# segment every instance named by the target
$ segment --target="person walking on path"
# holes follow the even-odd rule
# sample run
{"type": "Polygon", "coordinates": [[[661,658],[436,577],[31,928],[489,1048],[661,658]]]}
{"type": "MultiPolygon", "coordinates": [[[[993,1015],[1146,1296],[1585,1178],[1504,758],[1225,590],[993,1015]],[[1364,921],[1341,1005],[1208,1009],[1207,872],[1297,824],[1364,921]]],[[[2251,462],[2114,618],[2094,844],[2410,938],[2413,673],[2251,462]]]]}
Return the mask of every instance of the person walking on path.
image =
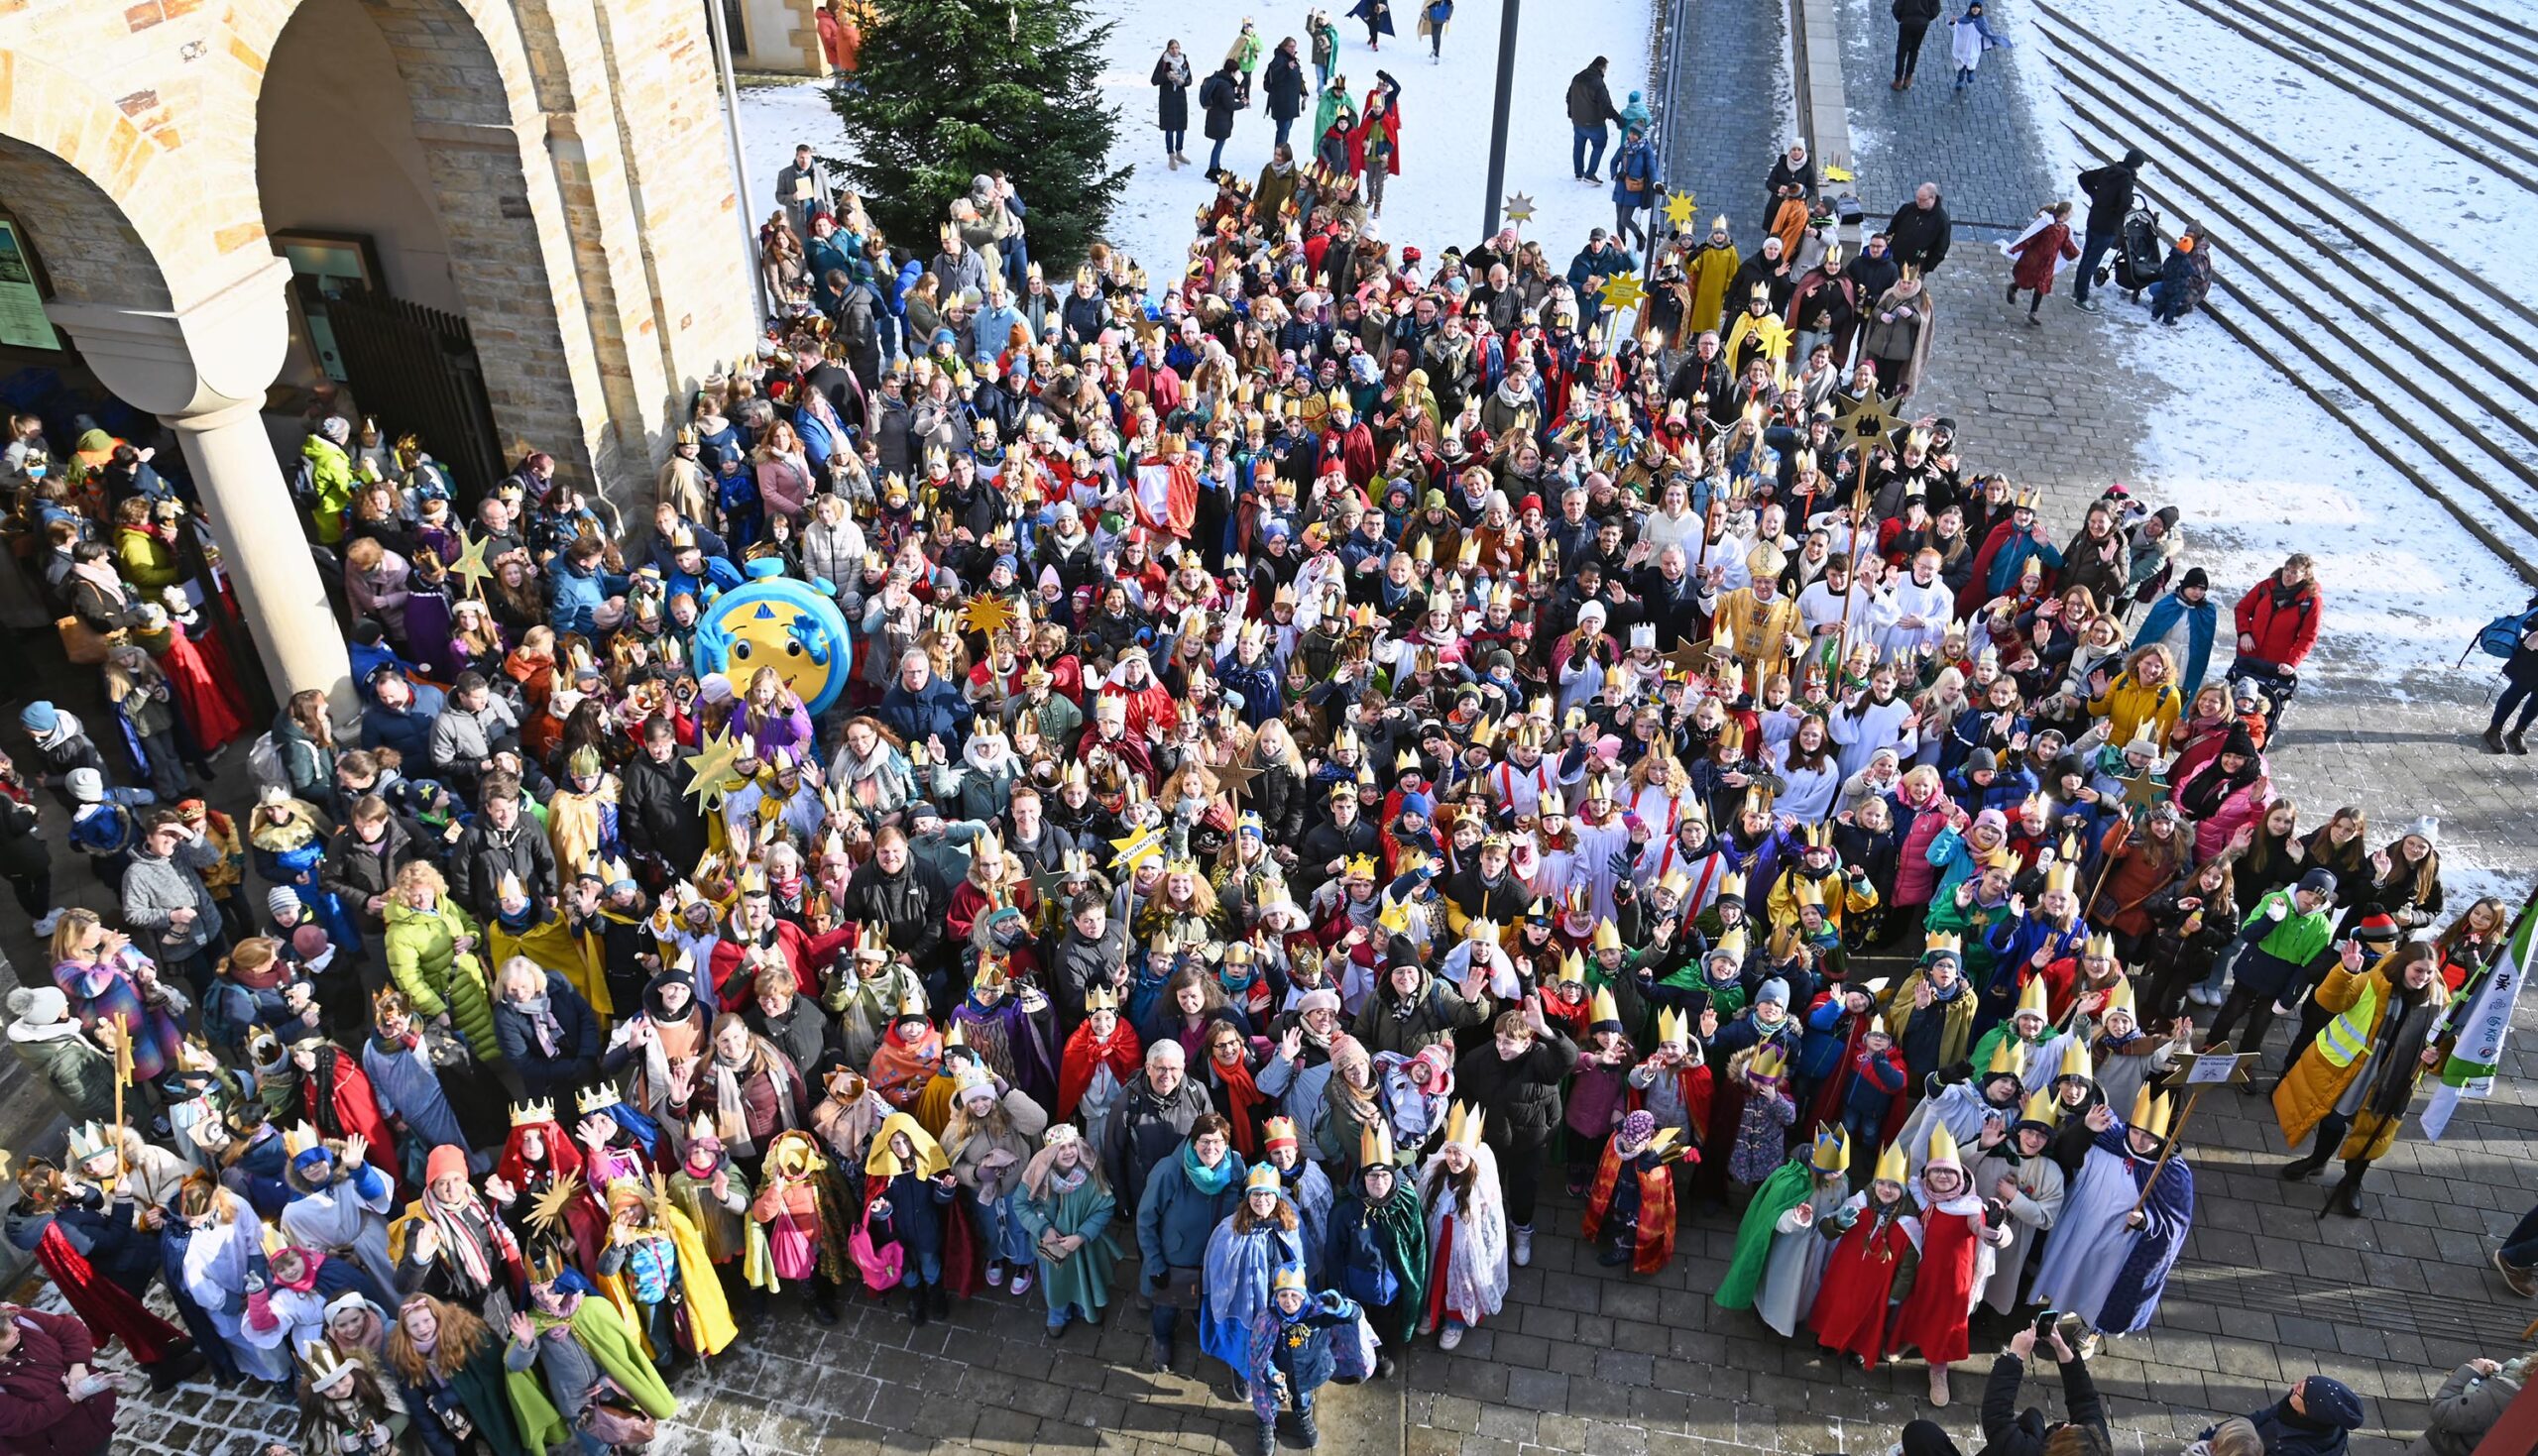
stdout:
{"type": "Polygon", "coordinates": [[[2007,296],[2014,305],[2021,288],[2032,292],[2026,319],[2031,327],[2042,324],[2038,314],[2042,297],[2052,292],[2056,270],[2061,262],[2079,257],[2080,249],[2071,237],[2068,220],[2075,206],[2067,199],[2039,209],[2036,219],[2019,238],[2003,247],[2015,266],[2007,296]]]}
{"type": "Polygon", "coordinates": [[[1291,128],[1301,113],[1307,94],[1296,39],[1289,37],[1281,41],[1269,60],[1265,78],[1265,108],[1275,124],[1274,146],[1289,146],[1291,128]]]}
{"type": "Polygon", "coordinates": [[[1307,27],[1312,60],[1316,70],[1316,91],[1328,85],[1335,67],[1338,38],[1335,26],[1326,11],[1317,9],[1310,14],[1307,27]]]}
{"type": "Polygon", "coordinates": [[[1421,7],[1418,34],[1430,40],[1432,51],[1432,64],[1441,62],[1442,37],[1452,16],[1453,0],[1426,0],[1421,7]]]}
{"type": "Polygon", "coordinates": [[[1935,272],[1944,260],[1952,243],[1952,223],[1935,182],[1923,182],[1916,187],[1913,199],[1897,210],[1886,229],[1889,251],[1899,269],[1909,269],[1925,275],[1935,272]]]}
{"type": "Polygon", "coordinates": [[[2521,615],[2520,627],[2512,652],[2504,664],[2505,685],[2481,738],[2488,753],[2526,754],[2525,735],[2534,718],[2538,718],[2538,596],[2533,596],[2521,615]],[[2505,724],[2517,709],[2517,716],[2506,734],[2505,724]]]}
{"type": "Polygon", "coordinates": [[[1264,49],[1253,21],[1247,18],[1242,21],[1240,30],[1225,58],[1237,71],[1236,80],[1237,109],[1247,109],[1251,103],[1254,75],[1264,49]]]}
{"type": "Polygon", "coordinates": [[[1158,122],[1166,141],[1168,165],[1175,169],[1189,162],[1183,150],[1189,123],[1189,91],[1193,78],[1188,58],[1177,39],[1168,41],[1164,52],[1153,68],[1151,82],[1158,90],[1158,122]]]}
{"type": "Polygon", "coordinates": [[[2081,172],[2077,180],[2089,203],[2073,296],[2074,304],[2088,311],[2099,311],[2088,299],[2098,267],[2107,252],[2120,243],[2122,225],[2132,205],[2140,168],[2147,163],[2146,155],[2138,149],[2129,149],[2120,162],[2081,172]]]}
{"type": "Polygon", "coordinates": [[[1201,86],[1198,99],[1205,116],[1204,135],[1213,143],[1206,174],[1212,179],[1217,176],[1221,168],[1223,148],[1232,133],[1234,115],[1241,107],[1240,79],[1236,60],[1229,56],[1201,86]]]}
{"type": "Polygon", "coordinates": [[[1621,119],[1612,102],[1606,80],[1608,57],[1598,56],[1570,79],[1565,103],[1573,131],[1572,175],[1591,182],[1599,180],[1598,173],[1609,139],[1606,124],[1621,119]]]}
{"type": "Polygon", "coordinates": [[[1641,213],[1653,207],[1662,190],[1656,147],[1646,138],[1644,124],[1629,124],[1623,146],[1616,158],[1612,173],[1612,194],[1616,216],[1614,235],[1617,244],[1635,234],[1642,249],[1652,245],[1648,230],[1636,220],[1641,213]]]}
{"type": "Polygon", "coordinates": [[[1986,20],[1982,0],[1971,0],[1964,13],[1951,26],[1951,57],[1956,67],[1954,91],[1961,98],[1973,81],[1983,54],[1994,47],[2009,49],[2012,43],[1993,31],[1986,20]]]}
{"type": "Polygon", "coordinates": [[[1389,0],[1358,0],[1347,15],[1361,21],[1367,29],[1369,50],[1380,52],[1380,38],[1395,34],[1389,0]]]}
{"type": "Polygon", "coordinates": [[[1920,50],[1926,31],[1940,14],[1940,0],[1892,0],[1891,13],[1898,25],[1893,77],[1890,88],[1899,91],[1908,89],[1916,70],[1920,50]]]}

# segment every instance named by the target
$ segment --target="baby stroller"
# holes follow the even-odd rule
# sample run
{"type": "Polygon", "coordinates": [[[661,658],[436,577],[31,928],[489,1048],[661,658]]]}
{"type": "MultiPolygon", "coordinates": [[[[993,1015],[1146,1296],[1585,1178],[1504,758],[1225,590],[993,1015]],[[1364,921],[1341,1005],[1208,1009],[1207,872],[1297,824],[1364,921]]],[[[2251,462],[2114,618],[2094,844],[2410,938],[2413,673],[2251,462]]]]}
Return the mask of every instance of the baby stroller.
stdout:
{"type": "MultiPolygon", "coordinates": [[[[2158,215],[2137,190],[2121,226],[2119,241],[2113,255],[2112,275],[2117,284],[2127,291],[2129,301],[2138,302],[2140,293],[2159,278],[2163,256],[2157,231],[2158,215]]],[[[2108,280],[2103,272],[2097,281],[2102,286],[2108,280]]]]}

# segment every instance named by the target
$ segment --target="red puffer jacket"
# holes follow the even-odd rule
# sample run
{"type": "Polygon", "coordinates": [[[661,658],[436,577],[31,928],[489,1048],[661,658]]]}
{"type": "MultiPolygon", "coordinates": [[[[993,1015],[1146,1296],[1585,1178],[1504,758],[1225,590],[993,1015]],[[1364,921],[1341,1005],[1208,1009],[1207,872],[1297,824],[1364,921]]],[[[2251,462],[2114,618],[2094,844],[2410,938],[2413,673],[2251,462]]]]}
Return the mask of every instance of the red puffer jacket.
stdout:
{"type": "Polygon", "coordinates": [[[2253,639],[2252,649],[2243,646],[2240,656],[2253,656],[2282,669],[2296,669],[2314,646],[2323,614],[2323,601],[2314,581],[2304,581],[2285,602],[2278,597],[2279,576],[2267,576],[2249,591],[2238,603],[2234,614],[2238,633],[2253,639]]]}

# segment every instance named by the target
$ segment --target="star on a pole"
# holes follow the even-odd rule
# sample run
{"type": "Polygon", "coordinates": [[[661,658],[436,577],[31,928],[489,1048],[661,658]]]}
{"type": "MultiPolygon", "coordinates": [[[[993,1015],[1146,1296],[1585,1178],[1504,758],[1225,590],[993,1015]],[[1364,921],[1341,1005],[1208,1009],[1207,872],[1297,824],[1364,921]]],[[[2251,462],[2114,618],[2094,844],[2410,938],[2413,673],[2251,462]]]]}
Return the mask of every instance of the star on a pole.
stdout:
{"type": "Polygon", "coordinates": [[[1606,308],[1624,309],[1637,304],[1647,295],[1636,274],[1624,273],[1609,278],[1597,292],[1606,308]]]}
{"type": "Polygon", "coordinates": [[[1210,769],[1229,796],[1238,811],[1242,794],[1251,780],[1263,772],[1261,768],[1253,766],[1229,764],[1211,765],[1210,769]]]}
{"type": "Polygon", "coordinates": [[[696,798],[700,809],[710,810],[718,806],[723,798],[741,749],[728,726],[723,731],[701,740],[699,752],[686,755],[685,762],[692,772],[692,780],[685,793],[696,798]]]}
{"type": "Polygon", "coordinates": [[[1689,188],[1669,193],[1664,204],[1665,214],[1670,224],[1677,230],[1687,228],[1693,220],[1697,211],[1697,202],[1694,194],[1689,188]]]}
{"type": "Polygon", "coordinates": [[[2117,781],[2124,786],[2124,803],[2128,811],[2137,808],[2145,813],[2154,808],[2167,795],[2167,786],[2156,781],[2147,769],[2133,777],[2117,776],[2117,781]]]}
{"type": "Polygon", "coordinates": [[[450,568],[450,573],[463,581],[465,597],[483,598],[483,582],[495,574],[485,560],[491,537],[473,536],[462,529],[459,533],[462,549],[457,561],[450,568]]]}
{"type": "Polygon", "coordinates": [[[991,636],[1011,625],[1015,618],[1011,601],[983,592],[968,599],[960,610],[958,623],[961,628],[991,636]]]}
{"type": "Polygon", "coordinates": [[[1517,192],[1509,195],[1505,201],[1503,211],[1509,223],[1520,224],[1529,222],[1536,212],[1534,201],[1528,194],[1517,192]]]}
{"type": "Polygon", "coordinates": [[[1161,855],[1164,846],[1161,833],[1157,827],[1149,826],[1125,838],[1107,840],[1116,851],[1111,862],[1113,869],[1132,869],[1146,860],[1161,855]]]}

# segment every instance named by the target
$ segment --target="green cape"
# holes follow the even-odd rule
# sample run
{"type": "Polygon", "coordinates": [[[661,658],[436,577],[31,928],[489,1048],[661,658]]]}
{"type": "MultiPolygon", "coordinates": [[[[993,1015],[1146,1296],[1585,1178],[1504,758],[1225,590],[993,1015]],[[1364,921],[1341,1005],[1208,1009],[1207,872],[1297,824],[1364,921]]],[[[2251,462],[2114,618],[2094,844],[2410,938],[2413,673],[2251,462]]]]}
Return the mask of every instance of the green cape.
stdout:
{"type": "Polygon", "coordinates": [[[1780,1217],[1807,1199],[1812,1189],[1814,1176],[1804,1153],[1791,1158],[1760,1184],[1746,1211],[1738,1231],[1734,1255],[1719,1288],[1712,1295],[1713,1303],[1721,1308],[1744,1309],[1753,1307],[1780,1217]]]}

